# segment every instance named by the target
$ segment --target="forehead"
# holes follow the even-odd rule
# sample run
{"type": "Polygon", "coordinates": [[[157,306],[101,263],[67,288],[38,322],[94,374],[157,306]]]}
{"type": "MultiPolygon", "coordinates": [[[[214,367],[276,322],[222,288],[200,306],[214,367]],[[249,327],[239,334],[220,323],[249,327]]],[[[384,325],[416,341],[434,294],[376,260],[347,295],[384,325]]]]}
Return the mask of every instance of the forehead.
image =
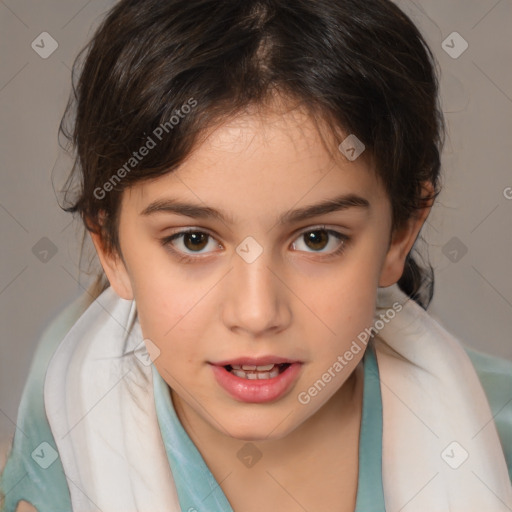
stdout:
{"type": "MultiPolygon", "coordinates": [[[[246,160],[248,167],[262,167],[263,163],[274,163],[269,167],[281,172],[290,165],[307,169],[309,162],[313,163],[308,170],[321,173],[335,165],[345,166],[349,162],[338,149],[339,144],[348,134],[341,132],[337,136],[332,133],[326,123],[320,118],[314,118],[302,107],[289,107],[281,101],[276,107],[265,110],[250,108],[235,117],[230,118],[210,129],[205,139],[191,155],[192,164],[210,164],[213,168],[220,157],[224,163],[232,162],[236,165],[246,160]]],[[[362,169],[369,166],[365,153],[353,167],[362,169]]]]}
{"type": "Polygon", "coordinates": [[[301,109],[289,109],[285,111],[246,112],[224,121],[210,130],[185,161],[176,170],[150,181],[137,183],[126,195],[126,200],[140,210],[151,201],[165,198],[168,194],[226,210],[246,210],[248,215],[261,214],[274,209],[276,213],[300,203],[305,204],[337,195],[351,193],[382,200],[383,192],[371,166],[371,159],[364,153],[354,161],[349,161],[337,147],[347,134],[336,137],[301,109]]]}

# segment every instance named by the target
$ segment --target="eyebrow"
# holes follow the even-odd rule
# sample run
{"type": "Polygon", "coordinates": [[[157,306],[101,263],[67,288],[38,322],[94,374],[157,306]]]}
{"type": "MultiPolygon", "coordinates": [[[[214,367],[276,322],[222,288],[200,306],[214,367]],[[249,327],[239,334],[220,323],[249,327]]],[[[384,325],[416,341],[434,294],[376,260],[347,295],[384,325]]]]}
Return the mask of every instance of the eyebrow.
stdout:
{"type": "MultiPolygon", "coordinates": [[[[367,211],[371,209],[370,202],[366,199],[353,193],[342,195],[311,205],[286,212],[279,217],[278,223],[282,225],[291,224],[306,220],[312,217],[323,215],[333,212],[346,210],[350,208],[359,208],[367,211]]],[[[217,219],[225,223],[232,223],[232,217],[219,210],[209,207],[185,202],[172,198],[167,198],[152,202],[139,214],[143,216],[148,216],[157,213],[172,213],[198,219],[217,219]]]]}

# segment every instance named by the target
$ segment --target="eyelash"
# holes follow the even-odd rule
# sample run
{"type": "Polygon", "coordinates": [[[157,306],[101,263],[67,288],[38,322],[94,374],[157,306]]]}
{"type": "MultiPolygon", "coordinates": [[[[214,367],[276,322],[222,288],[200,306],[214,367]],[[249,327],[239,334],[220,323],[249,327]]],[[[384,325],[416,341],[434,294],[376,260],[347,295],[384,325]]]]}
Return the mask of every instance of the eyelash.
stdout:
{"type": "MultiPolygon", "coordinates": [[[[179,262],[188,263],[195,263],[199,260],[205,257],[200,255],[196,256],[191,256],[173,248],[171,243],[176,239],[180,238],[189,233],[197,233],[204,234],[213,239],[215,238],[208,233],[199,229],[193,228],[188,228],[169,236],[161,239],[161,245],[167,250],[177,257],[179,262]]],[[[295,239],[296,240],[305,234],[308,233],[320,231],[324,231],[329,234],[340,240],[340,245],[336,250],[330,253],[326,254],[324,258],[329,259],[337,256],[343,253],[351,240],[350,237],[332,229],[328,229],[324,226],[318,226],[301,231],[295,239]]],[[[324,254],[317,251],[310,251],[314,254],[324,254]]]]}

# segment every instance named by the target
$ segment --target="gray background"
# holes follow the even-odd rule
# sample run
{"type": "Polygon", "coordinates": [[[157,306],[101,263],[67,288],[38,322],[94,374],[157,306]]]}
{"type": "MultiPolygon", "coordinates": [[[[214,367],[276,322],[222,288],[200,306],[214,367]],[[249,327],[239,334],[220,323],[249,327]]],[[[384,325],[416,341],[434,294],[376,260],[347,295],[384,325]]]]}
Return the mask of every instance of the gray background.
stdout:
{"type": "MultiPolygon", "coordinates": [[[[441,94],[448,130],[448,135],[443,159],[444,189],[422,232],[429,245],[428,255],[436,271],[436,292],[430,311],[446,328],[469,346],[512,360],[512,274],[510,270],[512,242],[511,218],[512,210],[511,136],[512,132],[512,76],[510,34],[512,18],[512,0],[404,1],[397,2],[420,28],[436,55],[441,68],[441,94]],[[457,31],[470,45],[457,59],[443,50],[443,40],[456,51],[461,48],[459,41],[448,36],[457,31]]],[[[75,56],[91,35],[112,1],[70,1],[0,0],[0,32],[2,65],[0,69],[1,156],[0,223],[2,250],[0,273],[0,441],[8,438],[14,431],[19,401],[35,345],[44,327],[68,303],[83,292],[91,279],[79,270],[79,226],[57,204],[50,177],[53,172],[55,184],[61,184],[70,163],[57,144],[57,128],[70,91],[70,70],[75,56]],[[58,43],[58,49],[44,60],[30,45],[43,32],[48,32],[58,43]]]]}

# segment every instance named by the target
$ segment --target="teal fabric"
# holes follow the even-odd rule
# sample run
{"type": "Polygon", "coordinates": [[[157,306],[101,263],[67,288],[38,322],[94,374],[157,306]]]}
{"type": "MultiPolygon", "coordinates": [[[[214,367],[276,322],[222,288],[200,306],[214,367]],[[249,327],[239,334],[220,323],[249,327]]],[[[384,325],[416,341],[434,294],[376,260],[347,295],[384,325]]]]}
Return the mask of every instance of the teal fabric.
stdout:
{"type": "MultiPolygon", "coordinates": [[[[49,361],[59,343],[88,305],[85,295],[78,299],[61,313],[43,334],[33,359],[20,404],[13,446],[0,481],[0,489],[5,495],[3,511],[14,512],[19,500],[25,500],[33,504],[39,512],[70,512],[71,506],[68,486],[59,457],[46,469],[41,466],[48,462],[56,445],[49,426],[44,408],[43,389],[45,374],[49,361]]],[[[223,493],[197,450],[179,422],[162,378],[155,372],[154,386],[157,415],[166,447],[174,445],[177,439],[181,450],[168,454],[170,466],[176,478],[180,502],[184,510],[194,507],[198,510],[231,510],[223,493]]],[[[382,408],[377,364],[373,353],[368,349],[364,359],[364,380],[363,413],[360,444],[359,488],[357,498],[357,512],[379,512],[384,510],[381,473],[382,439],[382,408]]],[[[512,362],[502,360],[471,350],[467,350],[486,392],[500,437],[512,481],[512,362]]]]}
{"type": "MultiPolygon", "coordinates": [[[[153,365],[155,400],[158,419],[168,458],[175,479],[181,509],[185,511],[190,510],[206,510],[214,512],[234,512],[222,490],[210,471],[201,455],[182,426],[176,414],[166,382],[153,365]]],[[[381,470],[382,438],[382,407],[378,369],[373,348],[369,347],[364,356],[364,383],[362,421],[360,436],[359,459],[359,479],[356,512],[385,512],[381,470]]]]}
{"type": "MultiPolygon", "coordinates": [[[[471,349],[466,350],[476,370],[487,396],[496,427],[498,431],[508,468],[509,475],[512,483],[512,363],[507,360],[502,360],[471,349]]],[[[488,428],[493,425],[491,421],[483,428],[488,428]]]]}
{"type": "MultiPolygon", "coordinates": [[[[60,342],[78,318],[87,307],[86,296],[81,296],[59,314],[44,332],[35,352],[19,406],[17,424],[12,449],[0,481],[0,493],[5,495],[4,508],[5,512],[14,512],[19,500],[24,500],[33,504],[39,512],[68,512],[72,511],[70,496],[63,468],[59,458],[45,469],[35,462],[41,460],[36,456],[41,454],[41,450],[35,450],[43,442],[47,442],[53,450],[57,449],[46,415],[44,404],[43,391],[46,369],[53,354],[60,342]],[[35,449],[34,460],[31,455],[35,449]]],[[[48,455],[52,453],[47,447],[43,452],[48,455]]]]}
{"type": "Polygon", "coordinates": [[[153,365],[154,389],[157,415],[171,469],[176,485],[181,509],[185,511],[191,510],[219,512],[233,512],[229,502],[207,466],[199,452],[182,426],[175,411],[168,388],[167,384],[153,365]]]}
{"type": "Polygon", "coordinates": [[[382,478],[382,428],[383,423],[381,391],[378,367],[373,344],[369,344],[363,359],[364,373],[363,403],[359,450],[359,469],[357,498],[355,512],[385,512],[385,505],[382,478]]]}

